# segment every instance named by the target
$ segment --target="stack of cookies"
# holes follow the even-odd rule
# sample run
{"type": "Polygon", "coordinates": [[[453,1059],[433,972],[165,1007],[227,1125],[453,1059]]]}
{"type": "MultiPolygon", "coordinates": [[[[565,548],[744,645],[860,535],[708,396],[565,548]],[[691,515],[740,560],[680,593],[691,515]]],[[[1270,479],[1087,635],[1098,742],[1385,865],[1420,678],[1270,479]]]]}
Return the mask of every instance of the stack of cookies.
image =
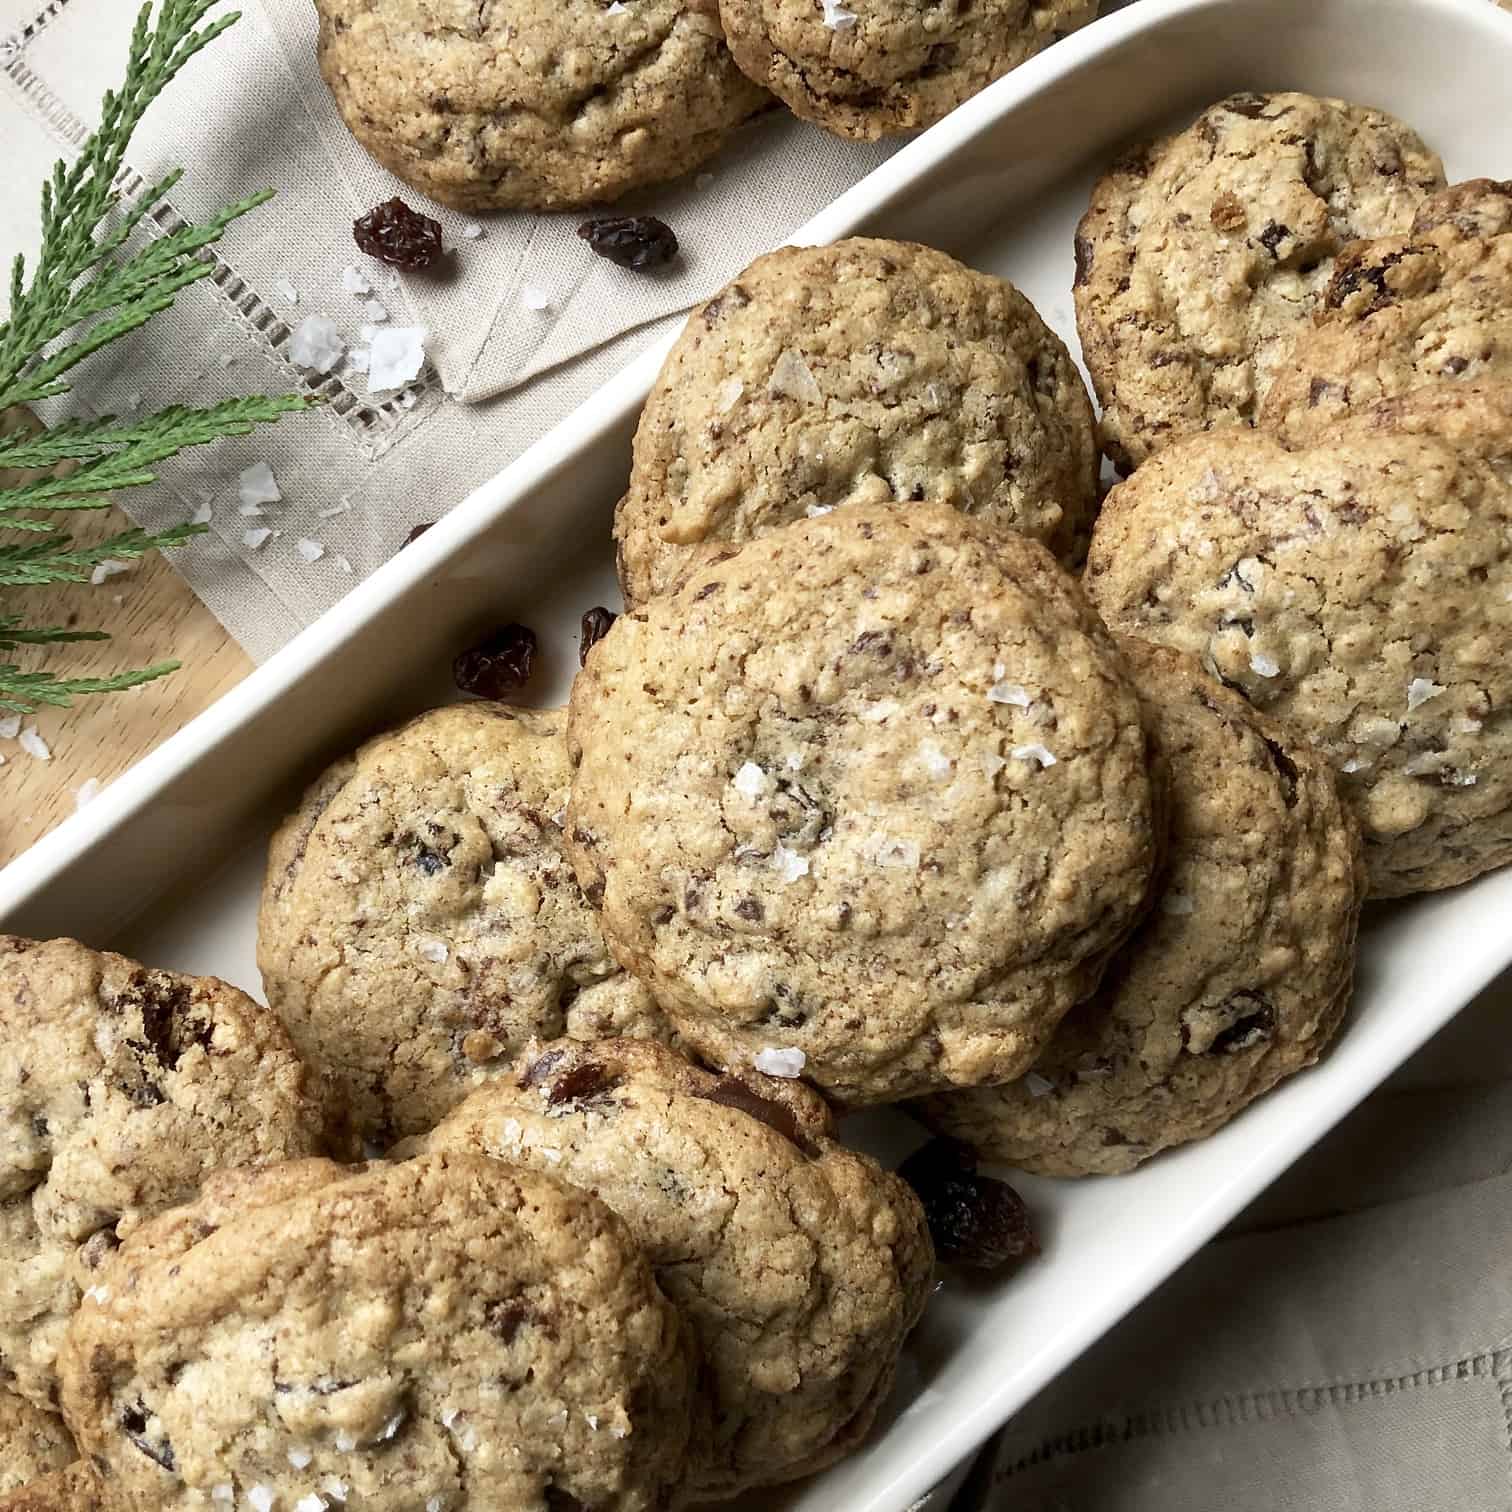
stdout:
{"type": "Polygon", "coordinates": [[[691,171],[714,156],[734,130],[758,114],[781,106],[843,137],[866,140],[926,127],[1009,70],[1095,17],[1099,0],[992,0],[922,7],[913,0],[869,0],[852,8],[838,0],[535,0],[507,5],[457,0],[318,0],[320,69],[352,134],[378,161],[415,190],[453,208],[560,210],[605,203],[691,171]]]}
{"type": "Polygon", "coordinates": [[[763,257],[694,313],[646,404],[614,530],[626,609],[588,650],[565,711],[465,702],[376,738],[320,776],[273,841],[258,934],[267,1010],[223,985],[153,972],[69,942],[0,941],[0,1459],[28,1484],[0,1508],[248,1506],[258,1512],[675,1509],[797,1479],[856,1449],[875,1420],[932,1283],[934,1218],[942,1256],[969,1259],[973,1201],[1004,1209],[978,1158],[1063,1177],[1113,1174],[1209,1133],[1325,1052],[1346,1019],[1363,901],[1457,885],[1512,859],[1512,691],[1500,652],[1512,627],[1512,184],[1446,184],[1436,156],[1402,123],[1342,101],[1249,93],[1220,102],[1183,133],[1125,156],[1098,184],[1075,246],[1076,307],[1102,425],[1068,351],[1015,288],[925,247],[861,239],[763,257]],[[836,1113],[898,1103],[941,1136],[905,1172],[946,1174],[948,1205],[839,1143],[836,1113]],[[1127,475],[1099,506],[1100,451],[1127,475]]]}

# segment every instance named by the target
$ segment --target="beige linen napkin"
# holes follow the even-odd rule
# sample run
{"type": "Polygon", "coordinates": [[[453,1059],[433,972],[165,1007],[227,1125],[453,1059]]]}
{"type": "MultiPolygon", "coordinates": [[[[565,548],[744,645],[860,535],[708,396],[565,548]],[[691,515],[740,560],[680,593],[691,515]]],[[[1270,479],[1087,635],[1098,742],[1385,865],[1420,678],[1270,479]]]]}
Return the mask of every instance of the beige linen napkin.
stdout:
{"type": "Polygon", "coordinates": [[[1148,1302],[1022,1412],[988,1449],[952,1512],[1452,1512],[1500,1512],[1512,1506],[1512,1034],[1512,979],[1503,979],[1382,1092],[1372,1099],[1148,1302]]]}

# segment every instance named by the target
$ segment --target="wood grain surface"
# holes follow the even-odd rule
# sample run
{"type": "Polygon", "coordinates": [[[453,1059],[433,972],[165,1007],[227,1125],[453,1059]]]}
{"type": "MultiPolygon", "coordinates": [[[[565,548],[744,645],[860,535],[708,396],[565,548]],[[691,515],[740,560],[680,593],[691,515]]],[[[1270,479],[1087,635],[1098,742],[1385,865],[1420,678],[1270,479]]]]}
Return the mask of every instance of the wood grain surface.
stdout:
{"type": "MultiPolygon", "coordinates": [[[[251,662],[162,556],[152,556],[98,586],[74,583],[5,591],[6,605],[36,624],[66,623],[110,633],[110,641],[21,649],[11,657],[25,669],[46,663],[59,676],[98,677],[172,658],[184,663],[180,671],[135,690],[80,698],[71,709],[44,709],[26,718],[51,749],[50,760],[28,754],[17,740],[0,740],[0,866],[5,864],[75,811],[78,791],[91,779],[105,785],[190,720],[251,670],[251,662]]],[[[79,516],[73,533],[81,541],[96,540],[131,526],[122,512],[114,507],[98,514],[79,516]]]]}

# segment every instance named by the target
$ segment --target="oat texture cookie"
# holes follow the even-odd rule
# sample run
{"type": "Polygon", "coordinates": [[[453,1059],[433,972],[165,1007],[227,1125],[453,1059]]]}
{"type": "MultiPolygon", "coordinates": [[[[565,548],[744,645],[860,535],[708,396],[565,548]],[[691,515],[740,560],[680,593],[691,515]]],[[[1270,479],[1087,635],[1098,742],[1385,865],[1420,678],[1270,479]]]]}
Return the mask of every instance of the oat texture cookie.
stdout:
{"type": "Polygon", "coordinates": [[[597,0],[520,0],[508,5],[459,0],[319,0],[319,68],[349,129],[368,152],[411,187],[457,209],[563,209],[612,201],[630,190],[674,178],[711,157],[732,129],[764,105],[767,96],[740,73],[726,48],[712,0],[640,0],[614,10],[597,0]]]}
{"type": "Polygon", "coordinates": [[[785,248],[759,259],[693,315],[653,387],[637,431],[630,487],[615,516],[622,586],[630,604],[670,590],[711,557],[789,520],[854,502],[940,502],[1040,540],[1070,565],[1083,557],[1097,503],[1098,458],[1092,409],[1082,380],[1065,346],[1012,284],[965,267],[942,252],[912,244],[857,238],[818,248],[785,248]]]}
{"type": "Polygon", "coordinates": [[[923,1309],[932,1273],[932,1252],[922,1212],[910,1189],[869,1159],[837,1144],[823,1099],[799,1084],[748,1074],[741,1080],[698,1069],[665,1045],[623,1040],[584,1045],[564,1040],[526,1052],[515,1075],[495,1079],[456,1109],[425,1141],[425,1147],[488,1155],[550,1174],[591,1191],[622,1217],[642,1247],[664,1292],[691,1322],[701,1346],[712,1418],[685,1487],[692,1501],[720,1498],[809,1474],[858,1446],[891,1386],[901,1343],[923,1309]]]}
{"type": "Polygon", "coordinates": [[[1013,1077],[1028,1066],[1064,1011],[1091,991],[1143,906],[1159,846],[1140,710],[1118,654],[1075,583],[1038,544],[939,506],[858,505],[777,529],[615,623],[575,682],[568,735],[575,772],[566,844],[617,955],[651,986],[687,1041],[718,1066],[795,1067],[843,1102],[857,1104],[1013,1077]]]}
{"type": "Polygon", "coordinates": [[[1190,431],[1250,424],[1276,370],[1280,344],[1309,314],[1315,297],[1327,285],[1337,253],[1350,241],[1407,232],[1422,200],[1445,184],[1440,161],[1409,128],[1379,111],[1335,100],[1287,93],[1234,95],[1205,111],[1189,129],[1128,154],[1098,181],[1077,235],[1075,301],[1084,355],[1102,406],[1103,449],[1126,472],[1173,439],[1190,431]]]}
{"type": "Polygon", "coordinates": [[[91,1467],[82,1462],[76,1462],[65,1469],[39,1477],[8,1493],[0,1493],[0,1512],[105,1512],[106,1506],[102,1485],[91,1467]]]}
{"type": "Polygon", "coordinates": [[[1440,381],[1512,382],[1512,185],[1481,180],[1456,186],[1424,203],[1412,234],[1352,244],[1340,254],[1311,324],[1302,325],[1282,348],[1276,378],[1265,396],[1260,423],[1297,439],[1325,435],[1344,413],[1440,381]]]}
{"type": "Polygon", "coordinates": [[[313,1160],[211,1199],[126,1243],[73,1323],[63,1363],[65,1409],[84,1449],[105,1469],[122,1508],[161,1512],[224,1503],[256,1508],[338,1505],[411,1512],[433,1503],[460,1512],[577,1507],[649,1512],[669,1505],[687,1453],[695,1354],[684,1323],[659,1291],[625,1226],[591,1195],[490,1159],[437,1155],[362,1171],[313,1160]]]}
{"type": "Polygon", "coordinates": [[[1210,1135],[1271,1086],[1315,1061],[1342,1024],[1352,983],[1356,928],[1366,882],[1358,831],[1326,762],[1279,723],[1266,718],[1180,653],[1127,640],[1121,644],[1172,776],[1170,848],[1156,909],[1113,962],[1097,995],[1068,1014],[1029,1075],[1006,1085],[935,1096],[918,1107],[926,1122],[970,1144],[981,1156],[1051,1176],[1124,1172],[1163,1149],[1210,1135]]]}
{"type": "Polygon", "coordinates": [[[66,939],[42,943],[0,934],[0,1379],[43,1408],[55,1404],[55,1356],[67,1321],[102,1261],[143,1219],[192,1197],[208,1172],[218,1166],[277,1160],[317,1151],[323,1135],[318,1090],[274,1016],[225,982],[152,970],[66,939]]]}
{"type": "Polygon", "coordinates": [[[665,1030],[648,993],[616,965],[560,847],[569,776],[562,710],[533,711],[471,701],[434,711],[365,745],[319,778],[273,840],[259,926],[259,961],[268,995],[308,1060],[330,1071],[358,1133],[377,1142],[425,1130],[531,1037],[630,1035],[665,1030]]]}
{"type": "Polygon", "coordinates": [[[1451,886],[1512,860],[1512,673],[1505,654],[1512,618],[1512,387],[1454,384],[1421,390],[1346,419],[1315,444],[1292,447],[1268,432],[1196,436],[1165,453],[1109,495],[1095,536],[1084,583],[1113,628],[1185,650],[1262,710],[1289,723],[1331,761],[1364,831],[1372,894],[1389,897],[1451,886]]]}
{"type": "Polygon", "coordinates": [[[1095,19],[1098,0],[953,0],[923,7],[911,0],[868,0],[862,5],[833,0],[719,0],[720,15],[738,65],[752,79],[777,95],[798,115],[847,138],[872,139],[926,127],[1057,39],[1095,19]]]}
{"type": "Polygon", "coordinates": [[[64,1468],[77,1459],[77,1453],[72,1438],[60,1417],[40,1407],[0,1384],[0,1494],[14,1491],[30,1482],[64,1468]]]}

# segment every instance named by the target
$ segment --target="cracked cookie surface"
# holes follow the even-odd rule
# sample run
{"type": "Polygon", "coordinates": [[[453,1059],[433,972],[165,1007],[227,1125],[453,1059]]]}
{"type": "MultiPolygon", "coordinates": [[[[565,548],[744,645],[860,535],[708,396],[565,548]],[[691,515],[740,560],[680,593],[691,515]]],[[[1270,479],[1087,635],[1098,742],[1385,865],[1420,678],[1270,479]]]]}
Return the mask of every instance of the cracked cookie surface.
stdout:
{"type": "Polygon", "coordinates": [[[705,1071],[660,1044],[619,1040],[587,1045],[564,1041],[531,1048],[511,1075],[496,1078],[461,1105],[425,1140],[421,1148],[487,1155],[543,1172],[592,1192],[622,1217],[642,1247],[665,1294],[688,1317],[701,1346],[713,1424],[699,1440],[686,1489],[691,1499],[720,1498],[808,1475],[859,1446],[891,1387],[900,1346],[924,1307],[932,1271],[932,1252],[919,1203],[908,1188],[869,1159],[837,1144],[823,1099],[800,1084],[747,1074],[742,1080],[705,1071]]]}
{"type": "Polygon", "coordinates": [[[0,1494],[12,1492],[27,1484],[64,1468],[77,1459],[77,1452],[71,1436],[61,1418],[0,1384],[0,1494]]]}
{"type": "Polygon", "coordinates": [[[575,771],[565,844],[616,954],[648,983],[688,1043],[716,1065],[761,1068],[781,1052],[839,1101],[858,1104],[1011,1077],[1028,1066],[1062,1013],[1089,992],[1142,909],[1159,847],[1140,710],[1116,649],[1076,584],[1038,544],[937,505],[858,505],[781,527],[695,575],[678,591],[622,616],[592,651],[573,688],[568,740],[575,771]]]}
{"type": "Polygon", "coordinates": [[[848,503],[937,501],[1040,540],[1069,565],[1082,558],[1097,505],[1098,456],[1092,409],[1082,380],[1065,346],[1014,286],[916,244],[854,237],[824,248],[785,248],[759,259],[693,314],[654,384],[637,429],[630,486],[614,522],[622,587],[630,604],[673,589],[704,561],[786,521],[848,503]]]}
{"type": "Polygon", "coordinates": [[[107,1512],[103,1491],[99,1479],[87,1464],[77,1462],[62,1470],[43,1475],[7,1493],[0,1493],[0,1512],[107,1512]]]}
{"type": "Polygon", "coordinates": [[[1300,440],[1324,435],[1344,414],[1434,383],[1457,380],[1473,383],[1512,382],[1512,184],[1480,180],[1456,185],[1423,203],[1410,235],[1356,243],[1342,251],[1311,324],[1300,327],[1281,351],[1276,378],[1265,396],[1259,424],[1300,440]]]}
{"type": "Polygon", "coordinates": [[[152,970],[70,940],[37,942],[0,934],[0,1377],[39,1406],[54,1403],[56,1354],[67,1321],[104,1258],[143,1220],[194,1195],[208,1172],[218,1166],[284,1159],[317,1151],[323,1134],[318,1088],[274,1016],[225,982],[152,970]]]}
{"type": "Polygon", "coordinates": [[[742,70],[785,102],[798,115],[847,138],[871,139],[926,127],[1058,38],[1095,19],[1098,0],[943,0],[924,7],[910,0],[865,0],[865,4],[827,0],[720,0],[719,9],[732,53],[742,70]]]}
{"type": "Polygon", "coordinates": [[[1026,1079],[929,1098],[917,1109],[928,1124],[970,1144],[981,1156],[1049,1176],[1124,1172],[1165,1148],[1208,1136],[1278,1082],[1315,1061],[1343,1023],[1353,976],[1355,935],[1366,882],[1358,832],[1325,761],[1278,722],[1267,719],[1180,653],[1127,639],[1120,643],[1172,777],[1169,856],[1154,911],[1110,965],[1098,994],[1068,1013],[1026,1079]]]}
{"type": "Polygon", "coordinates": [[[648,1512],[668,1506],[687,1454],[695,1355],[685,1324],[661,1294],[623,1223],[591,1195],[497,1161],[443,1154],[361,1170],[310,1160],[244,1180],[139,1232],[102,1272],[102,1291],[74,1319],[64,1361],[64,1404],[84,1450],[105,1465],[122,1507],[154,1512],[226,1502],[292,1508],[308,1500],[410,1512],[432,1500],[454,1512],[574,1506],[648,1512]]]}
{"type": "Polygon", "coordinates": [[[1075,303],[1084,356],[1101,404],[1104,450],[1126,473],[1182,433],[1253,424],[1257,407],[1277,368],[1279,345],[1305,318],[1331,275],[1334,258],[1347,242],[1407,232],[1422,200],[1445,185],[1441,162],[1407,126],[1378,111],[1336,100],[1284,93],[1234,95],[1206,110],[1188,130],[1131,151],[1098,181],[1077,233],[1075,303]]]}
{"type": "Polygon", "coordinates": [[[641,0],[612,12],[598,0],[533,0],[527,4],[469,0],[320,0],[319,62],[345,123],[365,149],[406,183],[445,205],[467,210],[518,208],[563,209],[611,201],[633,189],[675,178],[713,156],[731,130],[763,106],[768,97],[740,73],[726,48],[712,0],[641,0]]]}
{"type": "Polygon", "coordinates": [[[424,1131],[531,1038],[670,1033],[645,988],[618,969],[562,851],[561,828],[570,779],[563,710],[528,710],[472,701],[433,711],[369,742],[319,778],[273,840],[259,923],[259,962],[268,996],[308,1060],[332,1074],[357,1133],[376,1142],[424,1131]]]}
{"type": "Polygon", "coordinates": [[[1109,495],[1095,532],[1084,585],[1112,628],[1196,654],[1205,667],[1264,711],[1290,724],[1331,762],[1364,832],[1372,895],[1392,896],[1450,887],[1512,860],[1512,674],[1505,655],[1512,619],[1512,387],[1457,383],[1423,389],[1346,418],[1315,444],[1293,446],[1261,431],[1193,437],[1162,453],[1109,495]]]}

